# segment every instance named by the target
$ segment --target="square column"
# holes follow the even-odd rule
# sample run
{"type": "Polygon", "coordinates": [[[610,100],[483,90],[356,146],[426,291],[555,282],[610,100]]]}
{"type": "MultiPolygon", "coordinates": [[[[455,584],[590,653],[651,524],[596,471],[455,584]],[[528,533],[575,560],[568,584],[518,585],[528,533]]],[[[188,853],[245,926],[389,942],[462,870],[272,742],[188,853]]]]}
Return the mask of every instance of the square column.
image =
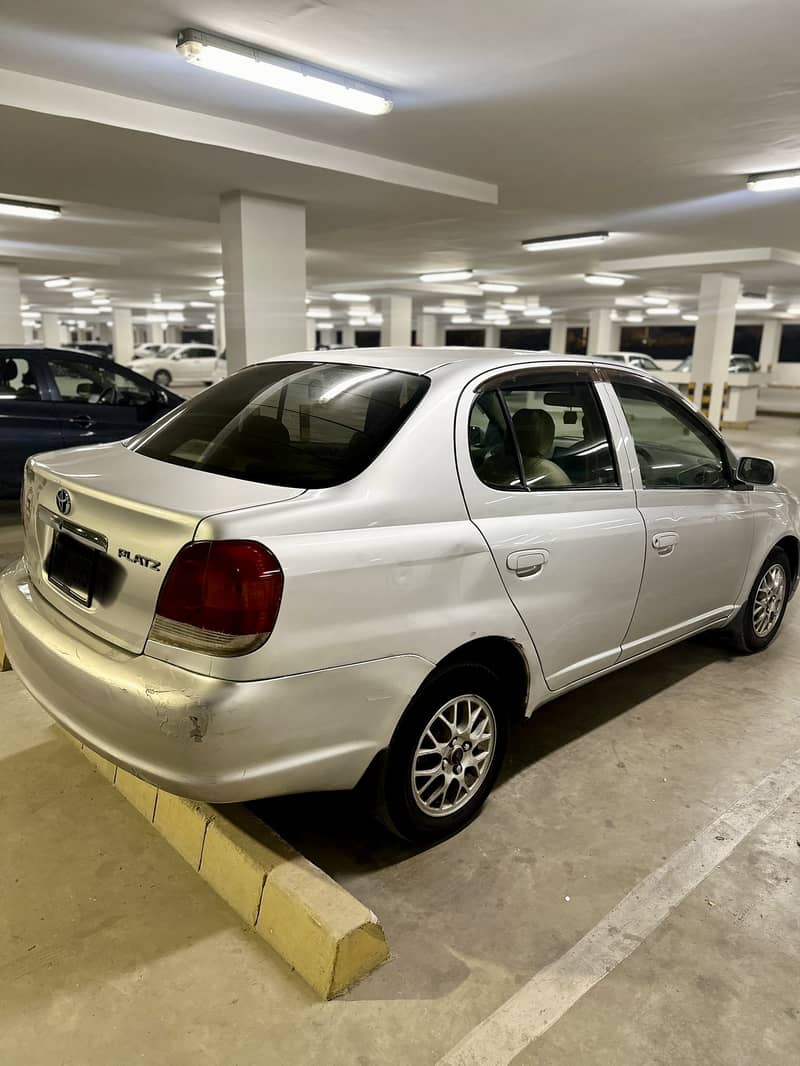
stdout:
{"type": "Polygon", "coordinates": [[[496,325],[486,325],[484,332],[484,347],[495,349],[500,347],[500,327],[496,325]]]}
{"type": "Polygon", "coordinates": [[[783,323],[777,319],[770,319],[765,322],[763,326],[758,359],[760,372],[770,372],[778,360],[782,336],[783,323]]]}
{"type": "MultiPolygon", "coordinates": [[[[619,324],[612,319],[612,310],[608,308],[596,308],[590,312],[587,346],[587,355],[597,355],[618,350],[621,332],[619,324]]],[[[563,341],[566,343],[566,328],[563,341]]]]}
{"type": "Polygon", "coordinates": [[[698,312],[699,318],[695,328],[692,362],[692,377],[696,385],[696,399],[702,398],[703,385],[711,385],[710,405],[706,415],[715,426],[719,426],[721,421],[724,386],[727,380],[729,360],[732,350],[736,313],[735,306],[740,294],[741,286],[740,279],[736,276],[720,274],[706,274],[701,278],[698,312]]]}
{"type": "Polygon", "coordinates": [[[42,341],[45,347],[60,347],[62,342],[62,329],[59,314],[51,312],[44,312],[42,315],[42,341]]]}
{"type": "Polygon", "coordinates": [[[215,347],[219,353],[226,350],[226,329],[225,306],[224,300],[216,303],[213,337],[215,347]]]}
{"type": "Polygon", "coordinates": [[[19,272],[17,264],[0,264],[0,337],[2,343],[13,344],[24,344],[25,338],[21,315],[21,294],[19,272]]]}
{"type": "Polygon", "coordinates": [[[389,296],[384,303],[384,320],[382,332],[382,342],[389,346],[398,346],[407,347],[411,345],[412,316],[412,300],[410,296],[401,296],[389,296]]]}
{"type": "Polygon", "coordinates": [[[549,350],[554,353],[561,354],[566,354],[567,330],[567,321],[564,319],[552,319],[551,324],[549,342],[549,350]]]}
{"type": "Polygon", "coordinates": [[[305,350],[307,343],[305,305],[306,281],[306,214],[304,205],[234,192],[222,197],[220,214],[225,284],[225,323],[228,367],[229,373],[272,356],[305,350]]]}
{"type": "Polygon", "coordinates": [[[313,352],[316,347],[316,340],[317,324],[316,320],[306,318],[306,342],[305,346],[307,351],[313,352]]]}
{"type": "Polygon", "coordinates": [[[417,345],[423,347],[435,347],[441,345],[441,341],[438,321],[436,315],[430,314],[423,314],[418,317],[417,324],[417,345]]]}
{"type": "Polygon", "coordinates": [[[116,362],[127,365],[133,361],[133,336],[132,313],[131,308],[115,307],[112,310],[112,331],[113,357],[116,362]]]}

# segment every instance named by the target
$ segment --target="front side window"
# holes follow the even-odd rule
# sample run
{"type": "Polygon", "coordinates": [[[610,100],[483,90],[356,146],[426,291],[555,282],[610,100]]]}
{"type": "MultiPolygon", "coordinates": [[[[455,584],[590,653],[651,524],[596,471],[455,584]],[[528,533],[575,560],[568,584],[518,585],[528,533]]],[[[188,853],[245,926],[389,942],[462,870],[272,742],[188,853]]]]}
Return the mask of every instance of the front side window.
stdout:
{"type": "Polygon", "coordinates": [[[83,359],[77,358],[49,357],[47,363],[56,386],[57,398],[62,402],[93,404],[108,404],[116,406],[142,406],[153,401],[153,388],[145,382],[103,364],[92,358],[83,359]]]}
{"type": "Polygon", "coordinates": [[[634,441],[643,485],[646,489],[717,488],[730,487],[727,462],[722,446],[708,429],[677,401],[637,385],[616,383],[614,387],[620,401],[634,441]]]}
{"type": "Polygon", "coordinates": [[[533,491],[619,487],[619,482],[607,428],[593,387],[588,383],[546,383],[500,388],[483,394],[475,401],[470,415],[469,438],[471,458],[478,477],[486,484],[495,488],[533,491]]]}
{"type": "Polygon", "coordinates": [[[345,482],[363,471],[393,437],[427,390],[429,379],[414,374],[354,365],[286,361],[254,365],[228,378],[180,408],[177,415],[134,448],[142,454],[177,465],[261,483],[306,488],[327,487],[345,482]]]}

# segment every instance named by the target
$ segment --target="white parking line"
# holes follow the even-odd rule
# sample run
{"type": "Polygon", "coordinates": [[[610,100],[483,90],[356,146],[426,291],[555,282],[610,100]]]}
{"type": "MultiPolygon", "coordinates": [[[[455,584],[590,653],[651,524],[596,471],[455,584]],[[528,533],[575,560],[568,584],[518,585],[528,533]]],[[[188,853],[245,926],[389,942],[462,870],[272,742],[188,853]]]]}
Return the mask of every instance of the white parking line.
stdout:
{"type": "Polygon", "coordinates": [[[540,971],[439,1061],[436,1066],[506,1066],[513,1058],[555,1024],[581,997],[625,960],[713,870],[729,856],[739,843],[800,787],[800,754],[798,750],[651,874],[644,878],[611,912],[564,955],[540,971]]]}

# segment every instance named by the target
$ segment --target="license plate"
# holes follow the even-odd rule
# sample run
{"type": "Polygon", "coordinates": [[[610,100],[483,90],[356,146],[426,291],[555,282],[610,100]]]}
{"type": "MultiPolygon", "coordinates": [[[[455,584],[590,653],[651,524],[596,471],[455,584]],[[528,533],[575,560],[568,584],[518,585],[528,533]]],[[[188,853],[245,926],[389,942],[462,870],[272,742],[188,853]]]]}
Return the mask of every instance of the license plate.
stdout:
{"type": "Polygon", "coordinates": [[[48,577],[51,583],[69,596],[87,607],[91,606],[98,553],[99,552],[61,530],[55,534],[48,561],[48,577]]]}

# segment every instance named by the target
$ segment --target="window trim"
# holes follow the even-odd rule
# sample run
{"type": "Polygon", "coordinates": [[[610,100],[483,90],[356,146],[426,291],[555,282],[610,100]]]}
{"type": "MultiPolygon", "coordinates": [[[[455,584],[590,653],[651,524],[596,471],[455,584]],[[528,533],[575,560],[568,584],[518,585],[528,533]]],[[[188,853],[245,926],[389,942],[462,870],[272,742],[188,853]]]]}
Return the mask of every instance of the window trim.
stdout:
{"type": "Polygon", "coordinates": [[[497,393],[506,423],[506,432],[510,433],[514,447],[521,486],[494,486],[483,480],[474,465],[468,440],[468,449],[470,466],[476,478],[481,485],[495,492],[526,492],[532,495],[547,493],[614,491],[624,491],[623,479],[618,460],[611,426],[602,396],[597,388],[597,377],[593,368],[563,367],[544,367],[540,370],[526,367],[497,375],[481,382],[475,387],[467,416],[467,431],[468,435],[474,408],[483,395],[493,392],[497,393]],[[524,390],[535,391],[540,386],[529,383],[533,380],[546,383],[548,388],[560,385],[585,385],[593,397],[604,427],[611,461],[613,465],[616,483],[607,485],[567,485],[542,488],[531,487],[525,474],[521,451],[505,396],[504,391],[524,390]]]}

